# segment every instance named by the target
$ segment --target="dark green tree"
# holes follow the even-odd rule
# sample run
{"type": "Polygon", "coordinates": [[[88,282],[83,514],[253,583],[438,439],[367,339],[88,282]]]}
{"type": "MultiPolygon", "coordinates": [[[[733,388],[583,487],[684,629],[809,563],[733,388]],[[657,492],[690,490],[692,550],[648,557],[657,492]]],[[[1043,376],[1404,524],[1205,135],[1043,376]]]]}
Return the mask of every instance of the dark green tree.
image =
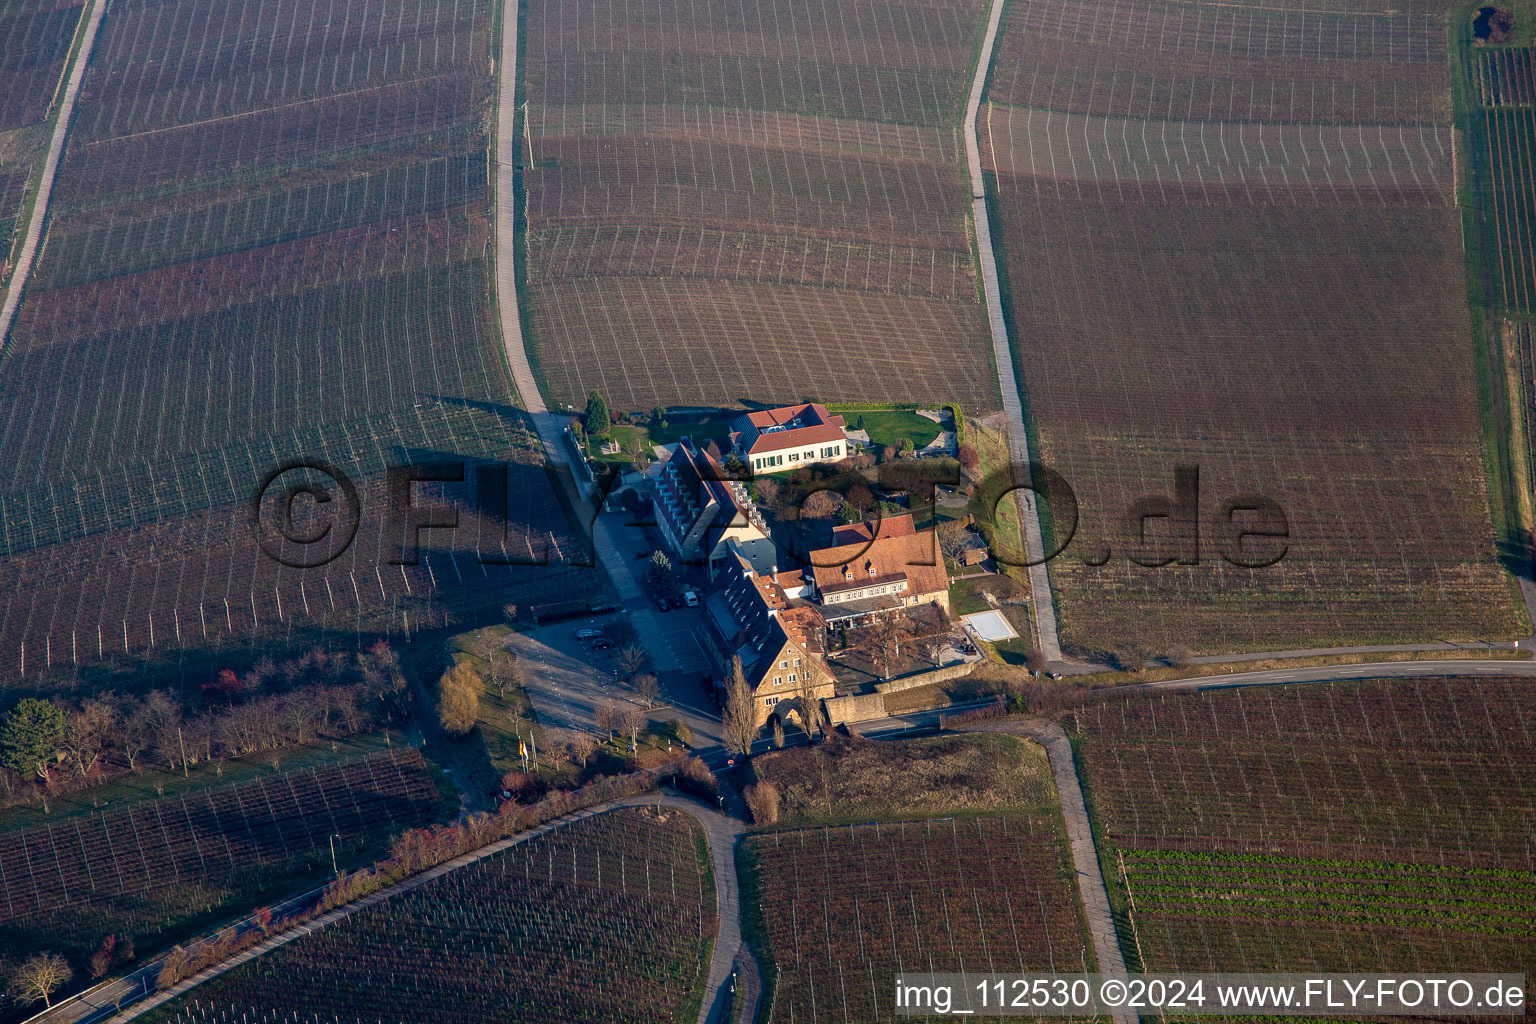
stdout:
{"type": "Polygon", "coordinates": [[[588,434],[594,436],[606,435],[611,429],[611,419],[608,405],[599,392],[594,390],[589,397],[584,416],[585,427],[588,434]]]}
{"type": "Polygon", "coordinates": [[[53,761],[64,731],[65,715],[63,710],[50,702],[34,698],[25,698],[7,714],[0,726],[0,763],[23,776],[35,773],[40,780],[47,781],[49,764],[53,761]]]}

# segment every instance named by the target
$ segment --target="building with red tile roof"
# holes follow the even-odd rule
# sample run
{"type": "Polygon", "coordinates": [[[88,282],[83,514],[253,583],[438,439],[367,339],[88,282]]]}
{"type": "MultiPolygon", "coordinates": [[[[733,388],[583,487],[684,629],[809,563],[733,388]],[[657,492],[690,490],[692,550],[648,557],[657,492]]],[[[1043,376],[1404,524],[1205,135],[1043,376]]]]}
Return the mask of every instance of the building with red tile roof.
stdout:
{"type": "Polygon", "coordinates": [[[746,413],[732,422],[730,436],[734,451],[754,473],[788,472],[807,465],[841,461],[848,455],[843,417],[832,414],[826,406],[816,402],[746,413]]]}
{"type": "Polygon", "coordinates": [[[834,531],[832,545],[810,552],[811,567],[806,571],[811,596],[822,606],[822,615],[828,623],[866,617],[886,610],[935,603],[948,612],[948,577],[932,531],[917,531],[910,515],[900,515],[842,527],[834,531]]]}

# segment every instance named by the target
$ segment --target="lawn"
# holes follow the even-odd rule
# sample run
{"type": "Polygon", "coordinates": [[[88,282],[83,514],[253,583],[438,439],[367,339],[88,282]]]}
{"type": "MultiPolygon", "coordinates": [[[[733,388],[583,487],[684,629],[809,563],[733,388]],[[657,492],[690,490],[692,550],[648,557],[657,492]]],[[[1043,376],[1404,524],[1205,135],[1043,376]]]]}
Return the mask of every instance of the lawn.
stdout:
{"type": "Polygon", "coordinates": [[[646,460],[654,459],[653,446],[673,444],[685,436],[702,448],[708,441],[716,441],[723,454],[730,449],[728,438],[730,421],[742,414],[740,410],[723,410],[700,417],[690,416],[638,424],[622,423],[613,425],[604,439],[617,440],[621,446],[620,454],[605,455],[598,452],[598,440],[594,438],[588,450],[595,461],[610,463],[630,463],[637,452],[643,454],[646,460]]]}
{"type": "Polygon", "coordinates": [[[1023,666],[1027,654],[1033,648],[1031,614],[1028,605],[1016,602],[1027,597],[1028,590],[1010,576],[990,575],[957,581],[950,588],[951,610],[956,617],[993,608],[982,595],[989,592],[999,603],[999,609],[1018,635],[1012,638],[995,643],[981,642],[983,647],[993,649],[1005,664],[1023,666]]]}
{"type": "Polygon", "coordinates": [[[915,446],[921,448],[935,439],[940,431],[940,424],[907,410],[869,409],[845,408],[839,407],[836,412],[843,416],[848,430],[857,430],[862,419],[864,430],[869,434],[872,444],[878,446],[899,446],[903,438],[910,438],[915,446]]]}

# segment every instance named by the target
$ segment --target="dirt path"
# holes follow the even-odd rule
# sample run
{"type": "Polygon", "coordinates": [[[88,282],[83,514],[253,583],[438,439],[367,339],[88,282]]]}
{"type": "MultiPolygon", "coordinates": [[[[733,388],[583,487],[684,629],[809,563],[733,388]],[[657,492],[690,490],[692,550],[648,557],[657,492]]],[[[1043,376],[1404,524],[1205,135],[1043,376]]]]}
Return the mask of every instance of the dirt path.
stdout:
{"type": "Polygon", "coordinates": [[[15,315],[41,246],[53,187],[62,156],[78,93],[93,50],[99,27],[109,0],[92,0],[80,46],[68,71],[68,75],[26,233],[9,286],[0,309],[0,352],[3,352],[15,315]]]}

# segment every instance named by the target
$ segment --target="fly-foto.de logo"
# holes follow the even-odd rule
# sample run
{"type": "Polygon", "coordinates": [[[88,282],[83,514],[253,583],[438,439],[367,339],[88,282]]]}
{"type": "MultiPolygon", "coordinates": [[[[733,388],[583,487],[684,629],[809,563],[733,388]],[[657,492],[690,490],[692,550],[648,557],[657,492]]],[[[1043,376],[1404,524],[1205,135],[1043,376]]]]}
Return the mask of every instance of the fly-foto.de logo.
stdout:
{"type": "MultiPolygon", "coordinates": [[[[887,514],[908,514],[936,525],[959,518],[981,525],[988,553],[1000,566],[1031,567],[1068,554],[1094,567],[1119,556],[1142,568],[1198,565],[1214,556],[1235,568],[1260,569],[1278,564],[1290,551],[1291,523],[1279,501],[1258,493],[1203,494],[1199,466],[1175,465],[1167,493],[1143,495],[1100,521],[1111,536],[1079,537],[1083,515],[1076,492],[1062,474],[1040,463],[999,467],[977,479],[964,474],[958,464],[943,460],[899,460],[861,470],[814,469],[758,481],[748,472],[733,474],[710,461],[699,481],[698,510],[717,517],[701,527],[706,540],[740,527],[738,506],[750,505],[790,564],[812,565],[812,552],[825,547],[826,522],[812,508],[832,506],[845,521],[856,518],[876,524],[887,514]],[[1027,521],[1038,521],[1040,542],[1034,552],[998,526],[1017,521],[1006,506],[1015,502],[1027,521]]],[[[341,469],[325,461],[298,459],[278,465],[261,480],[249,504],[249,518],[261,548],[270,558],[294,569],[318,568],[336,559],[354,543],[366,508],[358,485],[341,469]]],[[[438,460],[389,467],[385,474],[383,519],[388,537],[383,561],[392,565],[418,565],[425,533],[461,529],[461,512],[474,511],[478,541],[490,524],[504,539],[533,532],[510,516],[508,464],[438,460]],[[433,498],[423,498],[416,484],[437,484],[433,498]]],[[[504,543],[474,545],[483,564],[538,565],[550,562],[549,550],[504,543]]],[[[640,529],[650,526],[648,499],[636,493],[628,503],[624,526],[640,529]]],[[[586,530],[619,481],[617,473],[598,479],[586,530]]],[[[935,542],[926,564],[940,564],[935,542]]],[[[553,485],[561,486],[559,474],[545,467],[553,485]]],[[[701,565],[715,545],[705,541],[701,565]]]]}

